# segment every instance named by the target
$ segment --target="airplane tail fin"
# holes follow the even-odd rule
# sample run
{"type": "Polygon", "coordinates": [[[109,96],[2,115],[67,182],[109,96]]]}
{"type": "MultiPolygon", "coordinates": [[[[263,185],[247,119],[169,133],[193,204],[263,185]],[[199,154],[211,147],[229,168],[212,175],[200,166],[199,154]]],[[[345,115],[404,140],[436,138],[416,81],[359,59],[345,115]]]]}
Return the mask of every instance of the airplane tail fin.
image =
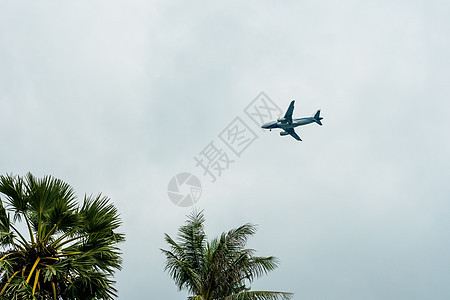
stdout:
{"type": "Polygon", "coordinates": [[[322,124],[321,120],[324,118],[320,117],[320,110],[318,110],[315,114],[313,118],[314,118],[314,120],[317,124],[322,125],[322,124]]]}

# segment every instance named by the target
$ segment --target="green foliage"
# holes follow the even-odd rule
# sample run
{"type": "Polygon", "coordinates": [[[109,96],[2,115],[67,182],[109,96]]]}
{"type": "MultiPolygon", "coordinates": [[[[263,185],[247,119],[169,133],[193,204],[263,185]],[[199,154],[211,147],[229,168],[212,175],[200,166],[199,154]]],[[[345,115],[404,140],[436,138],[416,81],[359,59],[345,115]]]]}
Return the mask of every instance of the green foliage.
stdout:
{"type": "Polygon", "coordinates": [[[160,249],[166,257],[165,269],[173,279],[180,290],[185,289],[195,296],[188,297],[192,300],[228,300],[291,299],[292,293],[266,291],[251,291],[245,283],[250,282],[274,269],[279,265],[276,257],[260,257],[254,256],[255,250],[245,248],[248,238],[256,233],[256,225],[246,224],[231,230],[208,242],[204,230],[204,216],[202,212],[193,211],[184,225],[179,228],[178,241],[173,240],[169,235],[165,233],[165,241],[170,245],[170,250],[160,249]]]}
{"type": "Polygon", "coordinates": [[[113,299],[117,297],[112,278],[115,270],[121,269],[121,251],[116,245],[124,240],[124,235],[116,232],[121,223],[117,209],[109,203],[109,199],[100,195],[85,197],[81,207],[78,206],[72,187],[62,181],[49,176],[39,179],[29,173],[24,177],[0,176],[0,192],[4,197],[4,203],[0,198],[0,245],[4,251],[0,253],[0,299],[113,299]],[[17,223],[23,223],[27,233],[22,233],[15,227],[17,223]]]}

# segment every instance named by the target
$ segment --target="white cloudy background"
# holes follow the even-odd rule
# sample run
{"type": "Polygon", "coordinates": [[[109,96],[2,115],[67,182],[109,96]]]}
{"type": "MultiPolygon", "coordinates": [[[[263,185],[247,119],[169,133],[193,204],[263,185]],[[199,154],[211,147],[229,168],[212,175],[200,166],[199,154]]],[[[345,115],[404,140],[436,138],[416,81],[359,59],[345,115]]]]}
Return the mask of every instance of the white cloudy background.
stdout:
{"type": "Polygon", "coordinates": [[[173,175],[185,171],[201,173],[192,158],[217,136],[262,90],[284,110],[292,99],[296,99],[295,116],[309,116],[321,107],[324,127],[313,124],[297,130],[303,142],[271,132],[256,131],[259,137],[215,184],[200,176],[205,188],[197,207],[205,210],[209,237],[247,222],[259,224],[259,231],[248,243],[262,255],[275,255],[282,261],[278,269],[253,283],[252,288],[295,292],[295,299],[450,299],[450,203],[450,133],[450,63],[449,22],[450,6],[449,1],[307,1],[267,1],[190,1],[2,1],[0,7],[0,173],[54,175],[73,185],[80,198],[85,194],[103,192],[119,207],[127,240],[122,246],[124,263],[116,278],[120,299],[186,299],[187,293],[179,292],[163,268],[164,232],[174,236],[191,208],[176,207],[167,197],[167,183],[173,175]]]}

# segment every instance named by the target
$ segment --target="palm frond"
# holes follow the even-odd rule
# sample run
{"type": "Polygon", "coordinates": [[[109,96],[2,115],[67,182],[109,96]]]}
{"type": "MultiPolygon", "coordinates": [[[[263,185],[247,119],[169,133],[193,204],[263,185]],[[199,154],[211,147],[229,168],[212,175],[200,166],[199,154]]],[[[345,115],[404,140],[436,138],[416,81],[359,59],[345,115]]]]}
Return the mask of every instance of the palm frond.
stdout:
{"type": "Polygon", "coordinates": [[[267,291],[245,291],[247,292],[243,292],[225,297],[224,300],[288,300],[292,299],[293,295],[292,293],[281,292],[267,291]]]}
{"type": "Polygon", "coordinates": [[[15,214],[14,217],[14,221],[20,220],[22,214],[26,213],[28,206],[28,199],[27,195],[23,192],[24,184],[23,180],[20,176],[14,177],[11,175],[0,175],[0,193],[6,196],[7,203],[12,209],[15,214]]]}
{"type": "Polygon", "coordinates": [[[0,198],[0,246],[5,247],[10,246],[14,244],[14,234],[11,230],[10,226],[11,222],[9,216],[9,215],[3,205],[3,203],[0,198]]]}
{"type": "Polygon", "coordinates": [[[293,294],[281,292],[259,291],[253,292],[245,285],[246,281],[251,282],[256,278],[268,273],[278,266],[278,261],[274,256],[264,257],[254,256],[255,250],[245,248],[248,238],[256,233],[256,225],[248,223],[224,233],[208,242],[204,230],[204,217],[203,212],[193,211],[188,217],[187,221],[179,229],[176,241],[165,233],[165,241],[169,244],[170,250],[160,249],[166,257],[164,270],[168,272],[180,290],[185,289],[194,295],[187,299],[205,300],[216,299],[290,299],[293,294]]]}

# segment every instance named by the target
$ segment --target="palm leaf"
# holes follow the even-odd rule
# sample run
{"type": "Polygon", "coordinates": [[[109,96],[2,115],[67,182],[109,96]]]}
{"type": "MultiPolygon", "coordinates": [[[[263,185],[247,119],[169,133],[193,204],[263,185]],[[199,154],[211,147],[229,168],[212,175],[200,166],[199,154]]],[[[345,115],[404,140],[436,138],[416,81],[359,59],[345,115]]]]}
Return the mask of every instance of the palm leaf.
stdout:
{"type": "Polygon", "coordinates": [[[267,291],[245,291],[247,292],[242,292],[234,295],[230,295],[224,298],[224,300],[287,300],[292,299],[293,295],[292,293],[281,292],[267,291]]]}

